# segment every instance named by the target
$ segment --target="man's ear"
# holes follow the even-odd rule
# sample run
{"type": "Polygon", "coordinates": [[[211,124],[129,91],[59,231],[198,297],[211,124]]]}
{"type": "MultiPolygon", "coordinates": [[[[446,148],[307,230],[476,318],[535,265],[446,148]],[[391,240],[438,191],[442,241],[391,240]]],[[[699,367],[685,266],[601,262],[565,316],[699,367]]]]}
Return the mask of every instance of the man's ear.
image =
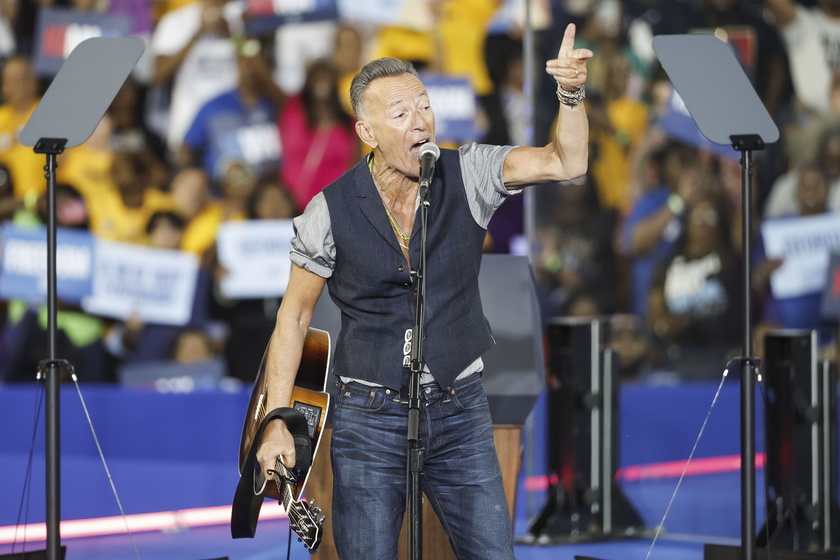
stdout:
{"type": "Polygon", "coordinates": [[[372,149],[374,149],[378,146],[378,142],[377,142],[369,124],[364,121],[356,121],[355,128],[358,136],[366,145],[372,149]]]}

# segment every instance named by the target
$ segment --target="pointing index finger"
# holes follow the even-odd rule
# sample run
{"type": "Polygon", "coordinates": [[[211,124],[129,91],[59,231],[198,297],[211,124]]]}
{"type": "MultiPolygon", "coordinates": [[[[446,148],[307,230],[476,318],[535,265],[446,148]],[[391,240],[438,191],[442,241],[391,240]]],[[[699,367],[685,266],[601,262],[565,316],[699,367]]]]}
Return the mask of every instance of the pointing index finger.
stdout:
{"type": "Polygon", "coordinates": [[[569,57],[574,49],[574,43],[576,31],[575,23],[570,23],[566,28],[558,53],[558,58],[565,57],[569,57]]]}

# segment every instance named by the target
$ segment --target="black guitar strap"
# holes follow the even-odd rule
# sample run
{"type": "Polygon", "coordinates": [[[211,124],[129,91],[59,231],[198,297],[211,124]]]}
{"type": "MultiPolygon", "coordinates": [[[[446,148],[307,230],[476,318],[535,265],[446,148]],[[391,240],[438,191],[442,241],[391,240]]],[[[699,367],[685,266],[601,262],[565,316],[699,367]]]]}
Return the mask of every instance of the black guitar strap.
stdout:
{"type": "Polygon", "coordinates": [[[284,407],[275,409],[268,413],[255,433],[252,444],[242,468],[241,477],[236,489],[232,505],[231,522],[231,533],[233,538],[254,538],[260,510],[264,499],[263,495],[254,494],[254,478],[257,466],[256,455],[264,430],[270,422],[276,419],[283,419],[295,442],[296,462],[293,470],[300,476],[305,475],[311,465],[312,459],[312,444],[309,435],[309,429],[305,416],[297,409],[284,407]]]}

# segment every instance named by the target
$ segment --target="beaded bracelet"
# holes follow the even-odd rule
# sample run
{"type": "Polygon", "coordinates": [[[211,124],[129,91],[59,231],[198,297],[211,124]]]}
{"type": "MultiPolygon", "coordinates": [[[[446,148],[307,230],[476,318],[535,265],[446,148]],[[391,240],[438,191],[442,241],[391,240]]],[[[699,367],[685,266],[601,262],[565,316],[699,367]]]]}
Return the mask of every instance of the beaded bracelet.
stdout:
{"type": "Polygon", "coordinates": [[[583,86],[574,91],[568,91],[561,87],[558,81],[557,86],[556,94],[559,101],[564,104],[573,107],[580,105],[586,96],[585,86],[583,86]]]}

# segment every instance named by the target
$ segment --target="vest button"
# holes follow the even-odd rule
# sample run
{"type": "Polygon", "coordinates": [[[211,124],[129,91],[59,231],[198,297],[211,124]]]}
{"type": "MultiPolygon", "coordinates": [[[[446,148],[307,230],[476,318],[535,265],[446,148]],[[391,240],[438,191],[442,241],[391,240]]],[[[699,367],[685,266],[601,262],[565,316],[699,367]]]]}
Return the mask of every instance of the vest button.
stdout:
{"type": "Polygon", "coordinates": [[[402,265],[399,265],[398,267],[398,271],[403,272],[405,269],[406,268],[402,265]]]}
{"type": "Polygon", "coordinates": [[[417,290],[412,290],[411,293],[412,296],[416,296],[417,294],[417,290]]]}

